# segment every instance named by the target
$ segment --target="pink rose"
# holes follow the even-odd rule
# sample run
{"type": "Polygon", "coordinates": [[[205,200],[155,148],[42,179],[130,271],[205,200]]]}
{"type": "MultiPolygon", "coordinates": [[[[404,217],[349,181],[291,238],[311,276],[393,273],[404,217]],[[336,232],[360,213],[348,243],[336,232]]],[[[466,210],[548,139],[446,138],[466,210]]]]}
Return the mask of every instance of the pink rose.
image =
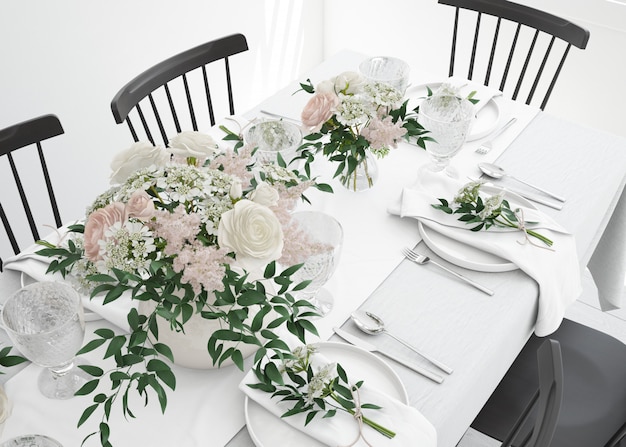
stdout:
{"type": "Polygon", "coordinates": [[[151,198],[144,190],[138,190],[132,194],[125,208],[126,217],[132,217],[144,221],[149,220],[153,216],[155,208],[151,198]]]}
{"type": "Polygon", "coordinates": [[[318,130],[322,125],[326,121],[335,113],[336,108],[339,104],[339,99],[336,94],[326,91],[316,93],[308,102],[304,108],[301,115],[301,120],[304,125],[318,130]]]}
{"type": "Polygon", "coordinates": [[[125,219],[125,207],[124,203],[114,202],[93,212],[89,217],[85,226],[84,235],[84,243],[85,255],[90,261],[94,262],[100,260],[101,256],[99,255],[100,247],[98,242],[104,238],[104,234],[107,229],[117,222],[123,222],[125,219]]]}

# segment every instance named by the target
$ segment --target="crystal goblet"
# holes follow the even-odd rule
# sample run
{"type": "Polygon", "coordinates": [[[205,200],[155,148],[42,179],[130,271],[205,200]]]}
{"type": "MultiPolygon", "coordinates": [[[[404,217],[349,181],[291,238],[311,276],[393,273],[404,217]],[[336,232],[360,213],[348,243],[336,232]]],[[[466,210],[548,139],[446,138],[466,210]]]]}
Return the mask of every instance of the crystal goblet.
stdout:
{"type": "Polygon", "coordinates": [[[246,132],[244,139],[246,143],[251,144],[256,147],[255,156],[257,162],[264,163],[272,163],[276,164],[279,153],[288,166],[293,159],[297,154],[297,150],[302,142],[302,132],[296,124],[281,120],[263,120],[251,126],[246,132]]]}
{"type": "Polygon", "coordinates": [[[294,281],[299,282],[310,279],[310,284],[305,288],[297,293],[299,298],[305,299],[315,306],[318,314],[325,315],[332,309],[334,300],[331,293],[322,287],[333,274],[338,264],[343,242],[343,229],[341,225],[333,216],[317,211],[301,211],[293,214],[293,218],[302,231],[311,249],[311,253],[303,262],[303,266],[294,275],[294,281]]]}
{"type": "Polygon", "coordinates": [[[41,435],[24,435],[11,439],[0,444],[0,447],[64,447],[59,442],[47,436],[41,435]]]}
{"type": "Polygon", "coordinates": [[[75,355],[82,345],[85,332],[85,325],[81,298],[77,291],[67,284],[56,282],[42,282],[29,285],[17,291],[8,298],[2,309],[1,321],[15,347],[27,358],[37,365],[44,367],[38,378],[38,388],[44,396],[55,399],[69,399],[90,378],[85,372],[75,366],[75,355]]]}
{"type": "Polygon", "coordinates": [[[404,61],[397,58],[385,56],[378,56],[369,58],[361,62],[359,66],[359,72],[366,78],[371,81],[385,83],[392,86],[404,95],[409,82],[410,66],[404,61]]]}
{"type": "Polygon", "coordinates": [[[469,128],[472,120],[474,107],[470,101],[451,95],[433,95],[422,102],[419,107],[418,120],[423,127],[430,132],[429,136],[436,140],[426,143],[426,149],[433,162],[425,168],[435,172],[444,172],[452,177],[457,177],[456,171],[449,166],[451,158],[458,153],[466,139],[469,128]]]}

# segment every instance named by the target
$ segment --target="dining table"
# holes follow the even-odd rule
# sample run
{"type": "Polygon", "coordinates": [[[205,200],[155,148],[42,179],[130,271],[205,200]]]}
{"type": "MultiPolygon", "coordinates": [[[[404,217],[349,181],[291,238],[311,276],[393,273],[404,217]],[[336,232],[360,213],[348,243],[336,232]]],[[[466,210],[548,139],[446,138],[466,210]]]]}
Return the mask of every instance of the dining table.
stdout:
{"type": "MultiPolygon", "coordinates": [[[[403,191],[418,182],[420,169],[431,161],[425,149],[404,141],[378,161],[379,178],[371,189],[351,192],[332,177],[336,166],[324,157],[316,157],[311,170],[318,180],[332,185],[333,193],[311,190],[296,210],[318,210],[336,217],[344,229],[344,239],[338,266],[325,286],[335,300],[331,312],[315,320],[320,342],[345,343],[332,331],[336,326],[365,340],[379,350],[436,372],[434,366],[392,338],[384,335],[364,335],[349,318],[354,311],[368,311],[381,317],[389,331],[454,369],[439,384],[392,360],[383,358],[405,388],[407,403],[419,411],[436,429],[438,447],[455,447],[537,326],[539,284],[521,269],[489,265],[467,266],[441,253],[441,247],[425,243],[417,219],[398,215],[403,191]],[[433,265],[419,265],[404,258],[403,249],[408,246],[492,290],[494,295],[486,294],[433,265]]],[[[605,310],[620,308],[626,269],[626,139],[563,119],[493,92],[484,105],[485,130],[469,139],[451,162],[462,178],[478,179],[550,201],[548,197],[511,178],[496,180],[485,178],[477,166],[480,162],[496,163],[515,176],[566,197],[560,209],[533,202],[537,209],[566,229],[574,238],[580,277],[591,275],[597,285],[599,305],[605,310]],[[514,116],[518,120],[495,140],[493,149],[484,155],[475,151],[493,131],[514,116]]],[[[279,418],[262,414],[238,387],[246,372],[232,366],[208,371],[175,367],[179,386],[169,395],[168,410],[162,415],[156,401],[137,411],[137,418],[127,420],[114,413],[111,420],[113,445],[171,445],[235,447],[288,445],[294,430],[279,418]],[[269,439],[283,439],[282,444],[270,444],[269,439]]],[[[0,379],[14,408],[5,423],[1,440],[27,433],[41,433],[57,439],[65,446],[76,446],[96,428],[97,421],[77,428],[77,420],[89,401],[82,397],[57,402],[38,395],[36,388],[37,365],[30,364],[5,370],[0,379]]],[[[222,120],[219,124],[240,132],[251,122],[276,114],[296,122],[310,96],[299,85],[310,79],[313,85],[346,71],[355,71],[367,55],[344,49],[243,114],[222,120]]],[[[446,78],[413,66],[406,96],[417,95],[423,86],[441,84],[446,78]]],[[[21,286],[22,274],[17,263],[0,274],[0,302],[21,286]]],[[[104,319],[87,322],[87,339],[98,326],[122,330],[104,319]]],[[[220,142],[224,132],[216,126],[204,129],[220,142]]],[[[92,352],[85,358],[94,365],[103,360],[92,352]]],[[[100,444],[92,437],[85,446],[100,444]]],[[[250,368],[252,359],[246,359],[245,367],[250,368]]]]}

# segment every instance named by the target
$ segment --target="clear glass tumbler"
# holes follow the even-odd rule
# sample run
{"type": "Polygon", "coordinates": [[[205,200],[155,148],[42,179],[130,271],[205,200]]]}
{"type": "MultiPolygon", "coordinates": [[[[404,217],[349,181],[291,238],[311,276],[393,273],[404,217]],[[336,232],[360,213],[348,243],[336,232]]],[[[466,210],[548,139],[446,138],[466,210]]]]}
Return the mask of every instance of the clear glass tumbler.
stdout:
{"type": "Polygon", "coordinates": [[[44,367],[38,378],[39,390],[47,397],[55,399],[69,399],[89,379],[89,375],[75,366],[75,355],[84,342],[85,324],[81,298],[77,291],[67,284],[56,282],[41,282],[29,285],[17,291],[8,298],[2,309],[1,322],[15,346],[23,355],[37,365],[44,367]]]}

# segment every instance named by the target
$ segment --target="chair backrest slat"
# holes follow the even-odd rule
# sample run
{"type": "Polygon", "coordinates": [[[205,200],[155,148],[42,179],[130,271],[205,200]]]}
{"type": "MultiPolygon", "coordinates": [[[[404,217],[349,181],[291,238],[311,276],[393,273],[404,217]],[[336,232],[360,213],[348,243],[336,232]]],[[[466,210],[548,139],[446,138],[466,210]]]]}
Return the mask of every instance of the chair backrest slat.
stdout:
{"type": "Polygon", "coordinates": [[[172,95],[169,88],[169,84],[167,83],[163,86],[165,91],[168,102],[168,103],[175,127],[179,134],[181,130],[180,121],[179,121],[172,95]]]}
{"type": "MultiPolygon", "coordinates": [[[[164,126],[153,96],[152,93],[148,95],[150,105],[156,121],[158,126],[159,132],[163,140],[165,145],[167,145],[167,137],[164,126]]],[[[147,122],[145,125],[146,129],[148,128],[147,122]]]]}
{"type": "Polygon", "coordinates": [[[474,37],[471,54],[468,75],[468,80],[473,80],[473,73],[476,56],[478,45],[480,30],[481,13],[479,13],[477,17],[475,30],[474,37]]]}
{"type": "Polygon", "coordinates": [[[484,85],[489,85],[490,78],[496,51],[499,34],[501,20],[502,19],[498,18],[494,32],[493,38],[493,42],[489,58],[488,66],[486,72],[485,78],[484,85]]]}
{"type": "MultiPolygon", "coordinates": [[[[189,86],[188,80],[186,74],[183,74],[182,76],[186,99],[189,113],[193,130],[196,131],[199,129],[197,124],[195,111],[193,105],[192,97],[189,86]]],[[[177,130],[179,133],[180,131],[178,128],[177,130]]]]}
{"type": "Polygon", "coordinates": [[[231,80],[230,67],[229,59],[228,57],[224,58],[224,59],[227,83],[228,96],[230,109],[230,114],[232,115],[235,113],[234,108],[234,102],[232,86],[231,80]]]}
{"type": "Polygon", "coordinates": [[[567,47],[562,54],[568,55],[571,45],[585,49],[589,38],[589,31],[569,21],[546,12],[505,0],[437,0],[442,4],[453,6],[455,10],[449,73],[451,77],[461,62],[462,47],[466,47],[467,78],[471,80],[484,75],[484,85],[500,85],[500,90],[514,99],[524,96],[528,105],[534,98],[544,109],[556,83],[549,80],[558,78],[565,60],[562,56],[557,66],[558,58],[562,48],[567,47]],[[508,78],[516,78],[512,93],[504,90],[508,78]],[[474,22],[473,37],[470,42],[470,29],[461,25],[466,21],[474,22]],[[515,62],[513,55],[526,55],[522,65],[515,62]],[[526,34],[534,33],[528,52],[526,34]],[[462,30],[468,34],[464,40],[461,34],[462,30]],[[550,41],[545,50],[543,41],[548,42],[548,36],[550,41]],[[495,22],[494,33],[488,32],[495,22]],[[505,64],[503,59],[507,53],[508,57],[505,64]],[[512,30],[516,27],[513,35],[512,30]]]}
{"type": "MultiPolygon", "coordinates": [[[[202,69],[203,79],[208,111],[210,120],[211,126],[215,125],[215,116],[211,97],[209,81],[207,73],[206,66],[203,66],[202,69]]],[[[235,113],[231,105],[231,115],[235,113]]],[[[229,87],[230,85],[230,81],[228,81],[229,87]]]]}
{"type": "MultiPolygon", "coordinates": [[[[127,84],[116,94],[111,103],[111,107],[114,118],[118,124],[129,120],[131,112],[140,116],[147,138],[154,144],[152,135],[156,133],[157,125],[166,145],[174,132],[179,133],[183,130],[198,130],[201,122],[206,119],[202,107],[196,108],[197,98],[194,94],[193,72],[201,67],[209,114],[208,120],[212,126],[216,121],[211,94],[208,87],[207,65],[221,59],[225,62],[225,80],[229,115],[235,114],[231,75],[228,57],[248,50],[247,42],[243,34],[233,34],[198,46],[171,57],[153,66],[136,77],[127,84]],[[147,99],[154,103],[152,107],[161,107],[157,97],[151,98],[152,93],[164,86],[171,113],[173,125],[162,112],[154,111],[154,116],[149,117],[142,113],[139,103],[147,99]],[[180,98],[180,108],[175,107],[178,102],[174,96],[174,85],[166,86],[171,82],[179,82],[177,78],[181,78],[185,99],[180,98]],[[153,118],[156,123],[152,131],[148,128],[153,118]]],[[[133,139],[138,142],[138,136],[135,132],[133,139]]]]}
{"type": "Polygon", "coordinates": [[[49,173],[43,151],[41,143],[37,142],[36,144],[40,162],[49,198],[51,204],[56,226],[57,228],[61,226],[62,222],[60,216],[56,199],[52,185],[49,173]]]}
{"type": "Polygon", "coordinates": [[[555,41],[555,37],[553,36],[546,50],[540,66],[538,70],[528,96],[527,99],[526,104],[530,104],[531,101],[544,70],[551,53],[553,45],[555,41]]]}

